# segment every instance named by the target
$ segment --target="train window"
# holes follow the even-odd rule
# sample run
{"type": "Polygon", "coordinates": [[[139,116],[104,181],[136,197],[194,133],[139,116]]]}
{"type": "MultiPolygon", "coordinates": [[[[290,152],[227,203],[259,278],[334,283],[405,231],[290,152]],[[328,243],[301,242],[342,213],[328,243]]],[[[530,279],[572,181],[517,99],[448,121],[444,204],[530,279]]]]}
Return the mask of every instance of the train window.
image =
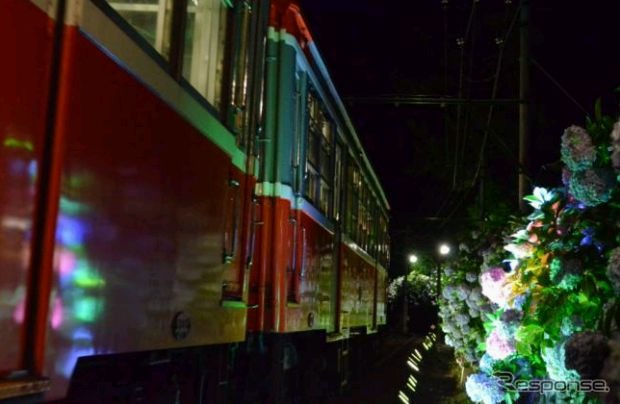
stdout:
{"type": "Polygon", "coordinates": [[[357,241],[358,237],[358,222],[359,200],[359,192],[361,184],[361,179],[359,171],[355,164],[353,159],[349,159],[349,164],[347,170],[347,199],[346,222],[346,228],[349,235],[353,240],[357,241]]]}
{"type": "Polygon", "coordinates": [[[109,5],[114,9],[158,52],[167,59],[169,55],[170,45],[170,31],[172,7],[173,0],[108,0],[109,5]]]}
{"type": "MultiPolygon", "coordinates": [[[[188,2],[183,60],[183,75],[201,95],[205,97],[216,109],[221,110],[221,95],[224,72],[224,60],[225,56],[228,15],[231,11],[229,3],[221,0],[192,0],[188,2]]],[[[244,94],[245,88],[239,88],[240,94],[244,94]]]]}
{"type": "Polygon", "coordinates": [[[317,200],[318,186],[318,179],[319,175],[312,165],[308,164],[307,168],[306,185],[305,190],[306,188],[306,195],[310,200],[315,201],[317,200]]]}
{"type": "Polygon", "coordinates": [[[332,183],[333,179],[332,168],[332,153],[333,131],[333,124],[326,119],[324,119],[321,132],[320,157],[321,185],[320,183],[320,209],[331,216],[330,205],[332,193],[332,183]]]}
{"type": "Polygon", "coordinates": [[[380,241],[381,243],[381,261],[384,266],[386,264],[387,244],[387,232],[385,219],[382,217],[380,221],[380,225],[381,237],[380,241]]]}
{"type": "Polygon", "coordinates": [[[321,178],[320,183],[319,207],[323,212],[328,213],[329,211],[329,205],[331,193],[331,188],[329,184],[325,180],[322,176],[321,178]]]}
{"type": "Polygon", "coordinates": [[[359,223],[358,242],[364,250],[368,251],[368,222],[369,218],[368,205],[368,188],[366,183],[364,181],[361,191],[361,197],[359,201],[359,223]]]}
{"type": "Polygon", "coordinates": [[[380,222],[380,244],[381,242],[380,249],[380,260],[382,264],[387,269],[389,258],[389,238],[387,225],[387,221],[385,217],[381,215],[380,222]]]}
{"type": "Polygon", "coordinates": [[[331,215],[332,183],[333,183],[332,160],[332,147],[334,126],[328,119],[313,91],[308,91],[308,142],[306,186],[305,190],[306,194],[318,207],[324,214],[331,215]]]}
{"type": "Polygon", "coordinates": [[[326,119],[322,123],[320,153],[320,159],[321,173],[328,178],[331,178],[330,173],[331,175],[331,162],[333,134],[333,124],[326,119]]]}
{"type": "Polygon", "coordinates": [[[318,149],[320,145],[320,139],[316,131],[310,129],[308,137],[309,138],[308,145],[308,161],[315,167],[319,167],[319,154],[318,149]]]}
{"type": "Polygon", "coordinates": [[[368,220],[367,227],[368,225],[367,234],[367,251],[372,257],[376,256],[375,252],[375,248],[376,244],[374,239],[375,233],[374,228],[375,230],[375,208],[374,199],[372,199],[372,193],[369,192],[368,215],[368,220]]]}

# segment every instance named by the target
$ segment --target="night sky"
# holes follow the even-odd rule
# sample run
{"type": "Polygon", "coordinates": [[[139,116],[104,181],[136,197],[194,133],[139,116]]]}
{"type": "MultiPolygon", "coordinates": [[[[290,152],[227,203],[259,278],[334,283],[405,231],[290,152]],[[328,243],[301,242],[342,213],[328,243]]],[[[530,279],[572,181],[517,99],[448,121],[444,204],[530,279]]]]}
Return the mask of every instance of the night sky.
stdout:
{"type": "MultiPolygon", "coordinates": [[[[493,105],[489,124],[489,102],[464,105],[403,105],[368,103],[363,98],[397,94],[491,99],[495,88],[496,99],[517,99],[519,94],[519,1],[482,0],[478,2],[449,0],[443,9],[441,0],[299,0],[312,34],[385,190],[392,209],[392,274],[404,273],[406,255],[411,250],[431,250],[440,239],[454,240],[454,234],[469,225],[468,218],[479,217],[480,209],[487,211],[500,201],[517,213],[518,109],[516,104],[502,103],[493,105]],[[480,204],[479,180],[485,183],[484,204],[480,204]],[[500,58],[501,65],[496,86],[494,80],[500,58]],[[486,152],[480,157],[483,144],[486,152]]],[[[546,0],[529,2],[530,68],[530,133],[529,164],[525,169],[533,185],[559,186],[559,145],[563,129],[572,124],[584,124],[585,115],[592,114],[596,98],[602,98],[604,113],[617,116],[619,107],[614,91],[620,84],[620,50],[617,18],[611,1],[575,2],[546,0]]]]}

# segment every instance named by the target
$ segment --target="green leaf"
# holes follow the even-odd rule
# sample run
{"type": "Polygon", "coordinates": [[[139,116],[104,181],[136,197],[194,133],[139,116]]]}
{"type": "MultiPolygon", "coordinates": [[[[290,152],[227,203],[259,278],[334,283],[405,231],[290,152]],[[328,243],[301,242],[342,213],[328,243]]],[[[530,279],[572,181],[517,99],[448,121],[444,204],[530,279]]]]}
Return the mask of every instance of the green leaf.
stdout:
{"type": "Polygon", "coordinates": [[[517,331],[515,337],[517,344],[517,348],[518,352],[524,355],[529,356],[534,352],[533,348],[539,345],[542,338],[544,334],[544,328],[539,325],[535,324],[531,324],[524,326],[520,327],[517,331]]]}
{"type": "Polygon", "coordinates": [[[542,202],[541,199],[540,199],[534,195],[526,195],[523,199],[529,202],[542,202]]]}
{"type": "Polygon", "coordinates": [[[527,217],[530,221],[541,219],[543,219],[545,216],[543,212],[539,210],[538,210],[534,212],[527,217]]]}

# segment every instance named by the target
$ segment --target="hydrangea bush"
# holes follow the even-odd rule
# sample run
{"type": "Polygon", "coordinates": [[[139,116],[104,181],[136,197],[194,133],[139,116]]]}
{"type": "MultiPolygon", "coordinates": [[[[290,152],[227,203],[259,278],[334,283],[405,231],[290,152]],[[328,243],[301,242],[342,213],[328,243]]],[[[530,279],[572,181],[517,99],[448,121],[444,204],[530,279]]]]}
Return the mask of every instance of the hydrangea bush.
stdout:
{"type": "Polygon", "coordinates": [[[485,262],[493,260],[494,253],[497,248],[486,236],[477,231],[472,233],[470,238],[459,246],[459,260],[448,263],[443,269],[442,280],[443,287],[439,308],[440,324],[445,336],[445,343],[454,348],[457,361],[462,365],[474,365],[477,361],[479,345],[484,342],[484,332],[483,322],[484,316],[492,311],[491,306],[483,295],[484,292],[479,282],[480,271],[485,262]]]}
{"type": "MultiPolygon", "coordinates": [[[[562,178],[564,186],[554,189],[535,188],[533,194],[525,198],[534,209],[505,241],[501,260],[483,258],[478,278],[479,286],[470,284],[463,274],[453,276],[449,295],[442,302],[441,310],[449,320],[444,328],[446,339],[460,349],[451,330],[463,320],[455,300],[459,302],[458,289],[463,285],[472,290],[478,288],[491,310],[483,310],[484,302],[476,301],[484,331],[475,356],[476,373],[469,376],[465,388],[472,402],[512,402],[520,397],[533,399],[535,394],[499,389],[503,384],[492,378],[500,371],[512,373],[516,379],[567,381],[605,377],[612,390],[610,396],[619,397],[620,363],[611,359],[618,357],[617,329],[620,322],[620,312],[617,296],[620,291],[620,198],[618,190],[620,167],[620,124],[597,113],[596,121],[588,120],[586,128],[572,126],[566,129],[561,140],[561,154],[564,167],[562,178]]],[[[553,392],[537,398],[549,402],[588,402],[598,400],[595,396],[573,390],[566,392],[553,392]]],[[[469,255],[457,260],[468,262],[469,255]]]]}

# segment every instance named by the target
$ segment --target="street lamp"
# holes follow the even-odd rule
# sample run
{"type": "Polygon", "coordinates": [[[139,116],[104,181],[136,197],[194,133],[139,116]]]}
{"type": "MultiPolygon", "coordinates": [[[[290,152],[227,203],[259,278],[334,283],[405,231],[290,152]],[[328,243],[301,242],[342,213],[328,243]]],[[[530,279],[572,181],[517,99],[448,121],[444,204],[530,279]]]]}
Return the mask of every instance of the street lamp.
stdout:
{"type": "Polygon", "coordinates": [[[450,247],[448,244],[444,243],[440,244],[438,251],[439,250],[440,255],[445,256],[449,254],[450,252],[450,247]]]}
{"type": "Polygon", "coordinates": [[[407,288],[408,281],[408,277],[412,268],[410,268],[418,262],[418,257],[414,254],[410,254],[408,257],[409,266],[406,273],[403,283],[403,333],[408,335],[408,322],[409,318],[408,311],[408,286],[407,288]]]}

